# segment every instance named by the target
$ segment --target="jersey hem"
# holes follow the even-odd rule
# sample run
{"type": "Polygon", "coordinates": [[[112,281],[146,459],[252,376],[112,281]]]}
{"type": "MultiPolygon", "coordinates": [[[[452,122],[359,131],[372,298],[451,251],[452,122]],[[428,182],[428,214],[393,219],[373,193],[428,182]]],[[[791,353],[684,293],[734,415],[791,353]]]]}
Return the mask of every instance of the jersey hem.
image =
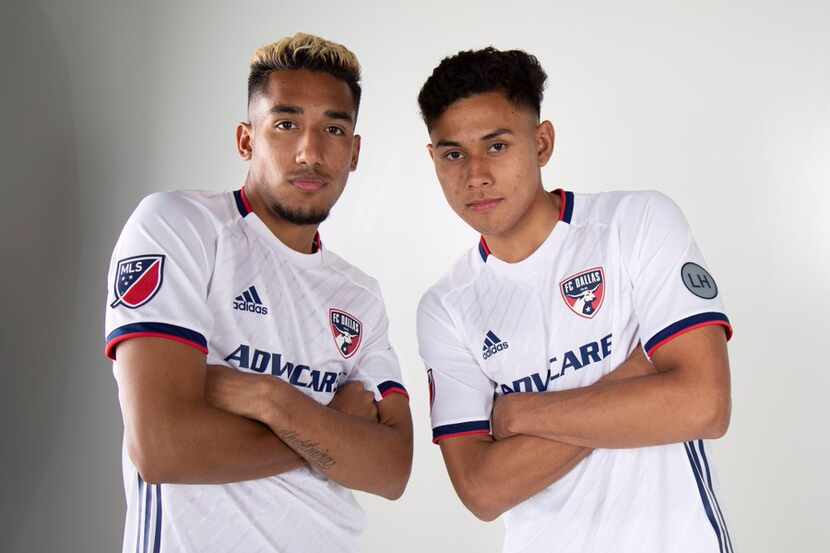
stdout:
{"type": "Polygon", "coordinates": [[[116,347],[123,342],[134,338],[145,337],[154,337],[167,339],[190,346],[207,355],[208,351],[206,339],[202,334],[183,327],[162,323],[134,323],[119,327],[108,335],[104,352],[105,356],[114,361],[116,360],[116,347]]]}
{"type": "Polygon", "coordinates": [[[409,399],[409,395],[404,386],[398,382],[392,381],[385,381],[377,386],[379,392],[382,398],[386,398],[388,396],[392,394],[400,394],[409,399]]]}
{"type": "Polygon", "coordinates": [[[437,443],[446,439],[468,435],[481,434],[490,434],[490,424],[489,420],[474,421],[444,425],[433,428],[433,443],[437,443]]]}
{"type": "Polygon", "coordinates": [[[475,431],[470,431],[444,435],[437,437],[433,438],[433,443],[438,444],[443,441],[454,438],[471,435],[488,435],[491,433],[487,430],[477,430],[475,431]]]}
{"type": "Polygon", "coordinates": [[[685,318],[670,325],[654,335],[651,339],[646,342],[645,349],[650,358],[656,350],[678,337],[682,335],[702,327],[715,325],[724,327],[727,340],[731,339],[733,332],[732,326],[725,314],[716,312],[708,312],[695,315],[685,318]]]}

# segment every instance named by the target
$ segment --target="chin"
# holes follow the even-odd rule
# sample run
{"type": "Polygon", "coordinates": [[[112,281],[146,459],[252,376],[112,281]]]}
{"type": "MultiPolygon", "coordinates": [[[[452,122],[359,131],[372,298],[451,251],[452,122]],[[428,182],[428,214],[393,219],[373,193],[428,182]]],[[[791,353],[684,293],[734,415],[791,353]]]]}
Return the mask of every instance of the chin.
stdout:
{"type": "Polygon", "coordinates": [[[314,206],[302,205],[293,206],[274,202],[271,209],[282,218],[291,223],[298,225],[310,225],[319,224],[326,220],[330,210],[326,208],[319,208],[314,206]]]}
{"type": "Polygon", "coordinates": [[[512,205],[505,205],[506,201],[492,209],[485,212],[475,212],[463,205],[461,212],[455,211],[468,225],[480,234],[485,235],[499,235],[507,231],[517,223],[520,217],[513,213],[512,205]]]}
{"type": "Polygon", "coordinates": [[[464,217],[463,219],[467,225],[477,232],[482,235],[488,235],[499,234],[500,226],[496,222],[485,220],[485,218],[477,217],[464,217]]]}

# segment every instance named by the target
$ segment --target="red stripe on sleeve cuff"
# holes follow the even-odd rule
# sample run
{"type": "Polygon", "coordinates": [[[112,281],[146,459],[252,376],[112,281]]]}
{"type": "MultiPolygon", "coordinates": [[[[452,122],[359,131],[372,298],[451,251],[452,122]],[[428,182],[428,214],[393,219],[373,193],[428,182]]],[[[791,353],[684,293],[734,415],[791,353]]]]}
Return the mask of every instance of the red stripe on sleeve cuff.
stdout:
{"type": "Polygon", "coordinates": [[[116,360],[116,349],[119,344],[130,339],[142,337],[152,337],[172,340],[192,347],[205,354],[208,354],[207,341],[202,334],[183,327],[162,323],[148,322],[150,323],[133,323],[122,326],[110,333],[107,338],[105,350],[105,355],[112,360],[116,360]]]}

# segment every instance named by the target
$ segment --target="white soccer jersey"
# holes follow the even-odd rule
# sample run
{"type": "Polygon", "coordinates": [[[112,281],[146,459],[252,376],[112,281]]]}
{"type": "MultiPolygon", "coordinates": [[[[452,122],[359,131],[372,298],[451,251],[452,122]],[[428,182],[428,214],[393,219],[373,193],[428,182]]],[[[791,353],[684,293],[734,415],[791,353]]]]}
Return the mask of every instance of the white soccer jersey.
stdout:
{"type": "MultiPolygon", "coordinates": [[[[134,337],[157,336],[181,342],[206,353],[208,363],[229,365],[245,372],[268,374],[285,380],[320,403],[327,404],[343,381],[359,380],[373,390],[378,401],[390,393],[407,393],[402,385],[399,364],[387,338],[388,322],[377,282],[316,243],[315,254],[301,254],[281,243],[252,211],[243,190],[231,193],[177,192],[154,194],[144,199],[128,221],[116,245],[109,273],[110,288],[106,317],[107,355],[115,360],[117,344],[134,337]]],[[[123,448],[123,468],[127,507],[123,553],[145,552],[354,552],[366,517],[349,490],[306,467],[268,478],[222,485],[146,485],[123,448]]]]}
{"type": "MultiPolygon", "coordinates": [[[[517,392],[557,391],[590,385],[622,363],[640,341],[649,355],[672,339],[699,326],[720,325],[732,334],[716,285],[679,209],[664,195],[652,192],[581,195],[559,191],[562,201],[560,220],[544,243],[528,259],[510,264],[491,256],[484,240],[422,297],[418,312],[420,352],[428,369],[434,442],[470,433],[489,433],[493,395],[517,392]]],[[[505,513],[505,553],[610,553],[731,553],[732,549],[703,440],[641,449],[596,449],[564,478],[505,513]]]]}

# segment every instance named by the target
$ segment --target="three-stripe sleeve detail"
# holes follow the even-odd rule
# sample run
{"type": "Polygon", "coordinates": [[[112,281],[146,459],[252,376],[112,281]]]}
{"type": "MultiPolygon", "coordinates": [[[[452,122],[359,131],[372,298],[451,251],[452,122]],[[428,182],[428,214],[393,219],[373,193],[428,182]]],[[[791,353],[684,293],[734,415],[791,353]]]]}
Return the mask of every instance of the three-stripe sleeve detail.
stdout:
{"type": "Polygon", "coordinates": [[[161,553],[161,534],[163,517],[161,484],[154,485],[145,483],[139,473],[138,477],[136,513],[136,540],[135,549],[136,553],[161,553]],[[153,529],[151,535],[151,525],[153,529]]]}
{"type": "Polygon", "coordinates": [[[728,551],[733,552],[734,550],[732,543],[731,536],[728,530],[724,516],[715,493],[708,461],[706,455],[703,442],[702,440],[698,440],[697,442],[704,469],[705,469],[706,481],[712,499],[714,503],[715,510],[726,538],[726,544],[728,547],[728,551]]]}
{"type": "Polygon", "coordinates": [[[704,508],[707,517],[712,526],[717,538],[719,553],[733,553],[732,543],[721,511],[715,495],[708,466],[703,449],[702,440],[698,440],[697,444],[693,442],[685,442],[684,445],[704,508]],[[698,453],[697,446],[701,447],[698,453]]]}

